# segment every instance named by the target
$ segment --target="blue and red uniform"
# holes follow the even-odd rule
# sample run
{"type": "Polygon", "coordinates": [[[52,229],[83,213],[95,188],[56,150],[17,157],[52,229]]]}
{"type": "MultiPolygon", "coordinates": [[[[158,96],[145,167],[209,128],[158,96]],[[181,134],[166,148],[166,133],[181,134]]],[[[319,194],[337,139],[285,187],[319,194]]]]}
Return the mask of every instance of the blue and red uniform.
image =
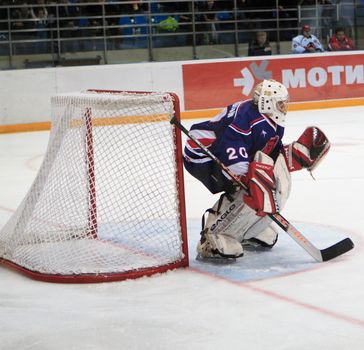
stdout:
{"type": "MultiPolygon", "coordinates": [[[[256,152],[264,149],[275,160],[283,146],[281,141],[284,133],[284,127],[275,124],[271,119],[259,112],[257,106],[253,104],[251,100],[237,102],[229,106],[211,120],[195,124],[190,128],[190,133],[204,145],[225,165],[237,175],[241,176],[246,174],[250,163],[254,158],[256,152]]],[[[231,192],[234,190],[232,182],[223,174],[218,166],[206,155],[200,149],[193,141],[188,140],[184,150],[184,164],[187,171],[199,180],[213,193],[217,193],[222,191],[231,192]]]]}

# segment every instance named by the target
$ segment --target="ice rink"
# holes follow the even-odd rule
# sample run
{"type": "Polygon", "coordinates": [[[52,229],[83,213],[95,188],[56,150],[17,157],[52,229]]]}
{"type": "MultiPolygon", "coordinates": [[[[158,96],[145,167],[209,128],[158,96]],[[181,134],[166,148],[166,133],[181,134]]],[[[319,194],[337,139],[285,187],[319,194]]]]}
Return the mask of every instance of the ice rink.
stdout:
{"type": "MultiPolygon", "coordinates": [[[[270,350],[283,349],[308,350],[315,349],[364,350],[364,218],[363,209],[364,187],[364,107],[344,108],[294,112],[288,114],[284,143],[288,143],[296,139],[308,125],[317,125],[325,132],[332,143],[331,150],[314,174],[316,181],[305,171],[292,174],[292,193],[282,214],[302,231],[318,248],[324,248],[345,237],[350,237],[355,243],[355,249],[331,262],[317,263],[284,232],[280,230],[280,237],[273,251],[247,254],[234,264],[218,266],[195,261],[195,246],[199,237],[200,219],[205,209],[212,206],[218,197],[211,195],[201,184],[185,173],[185,182],[190,259],[190,267],[147,278],[114,283],[75,285],[52,284],[34,281],[0,266],[0,350],[129,349],[182,350],[229,349],[270,350]]],[[[42,161],[48,140],[49,132],[0,134],[0,229],[15,210],[30,186],[42,161]]],[[[186,127],[192,122],[184,121],[186,127]]]]}

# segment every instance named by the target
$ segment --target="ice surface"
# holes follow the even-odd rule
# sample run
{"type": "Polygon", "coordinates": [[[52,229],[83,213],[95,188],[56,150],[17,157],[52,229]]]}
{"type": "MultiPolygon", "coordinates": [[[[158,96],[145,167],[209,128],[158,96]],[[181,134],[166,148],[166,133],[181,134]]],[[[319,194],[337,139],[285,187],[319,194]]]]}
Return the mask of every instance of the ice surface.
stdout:
{"type": "MultiPolygon", "coordinates": [[[[200,218],[205,209],[212,206],[217,197],[209,194],[201,184],[185,173],[190,260],[190,268],[173,271],[162,275],[130,281],[92,285],[72,285],[52,284],[33,281],[0,266],[0,350],[17,349],[96,349],[231,349],[349,349],[364,350],[364,273],[363,235],[364,219],[362,201],[364,193],[364,106],[314,111],[291,112],[288,117],[285,139],[286,144],[297,138],[307,125],[316,125],[322,128],[332,142],[332,149],[314,174],[316,181],[306,172],[293,173],[292,193],[282,214],[294,223],[318,248],[324,248],[347,236],[355,242],[355,250],[327,263],[317,263],[285,233],[281,232],[277,245],[269,252],[247,252],[245,256],[232,265],[214,265],[195,261],[195,246],[199,236],[200,218]]],[[[40,165],[48,139],[48,132],[0,135],[0,228],[4,225],[30,186],[40,165]]]]}

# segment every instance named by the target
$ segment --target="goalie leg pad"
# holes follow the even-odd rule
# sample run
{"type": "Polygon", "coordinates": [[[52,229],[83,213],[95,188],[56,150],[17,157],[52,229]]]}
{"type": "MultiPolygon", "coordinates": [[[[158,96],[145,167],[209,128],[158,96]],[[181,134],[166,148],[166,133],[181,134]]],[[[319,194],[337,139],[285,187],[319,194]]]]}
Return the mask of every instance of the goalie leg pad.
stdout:
{"type": "Polygon", "coordinates": [[[214,204],[214,206],[206,211],[202,218],[202,231],[208,233],[221,234],[225,234],[229,231],[229,227],[233,221],[235,217],[237,217],[242,210],[245,205],[243,201],[243,194],[247,192],[241,190],[231,195],[224,194],[220,196],[219,200],[214,204]]]}
{"type": "MultiPolygon", "coordinates": [[[[231,195],[222,195],[212,208],[208,209],[203,217],[202,224],[202,230],[204,233],[223,234],[231,237],[235,239],[239,242],[256,236],[271,224],[271,220],[268,216],[262,217],[257,216],[255,211],[243,202],[243,195],[246,193],[243,189],[231,195]]],[[[284,159],[284,155],[280,155],[277,159],[274,166],[274,173],[276,181],[276,193],[279,206],[283,208],[288,198],[291,187],[291,176],[284,159]]]]}
{"type": "Polygon", "coordinates": [[[221,257],[226,258],[237,258],[243,256],[243,248],[240,242],[231,237],[221,234],[203,234],[197,246],[198,259],[215,258],[221,257]]]}
{"type": "Polygon", "coordinates": [[[243,245],[248,243],[248,246],[258,247],[269,248],[271,249],[276,243],[278,239],[278,233],[273,226],[267,226],[263,231],[251,238],[243,241],[243,245]]]}

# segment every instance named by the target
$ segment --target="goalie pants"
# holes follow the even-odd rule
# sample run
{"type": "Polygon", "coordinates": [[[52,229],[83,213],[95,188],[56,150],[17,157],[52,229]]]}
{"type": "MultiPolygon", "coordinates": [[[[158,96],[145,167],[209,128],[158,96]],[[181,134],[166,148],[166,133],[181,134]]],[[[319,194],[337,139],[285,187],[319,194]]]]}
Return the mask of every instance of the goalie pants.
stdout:
{"type": "Polygon", "coordinates": [[[213,195],[220,192],[235,193],[235,187],[231,181],[223,174],[220,167],[216,165],[213,161],[208,161],[204,163],[196,163],[189,161],[184,158],[184,165],[186,170],[193,176],[204,184],[213,195]]]}

